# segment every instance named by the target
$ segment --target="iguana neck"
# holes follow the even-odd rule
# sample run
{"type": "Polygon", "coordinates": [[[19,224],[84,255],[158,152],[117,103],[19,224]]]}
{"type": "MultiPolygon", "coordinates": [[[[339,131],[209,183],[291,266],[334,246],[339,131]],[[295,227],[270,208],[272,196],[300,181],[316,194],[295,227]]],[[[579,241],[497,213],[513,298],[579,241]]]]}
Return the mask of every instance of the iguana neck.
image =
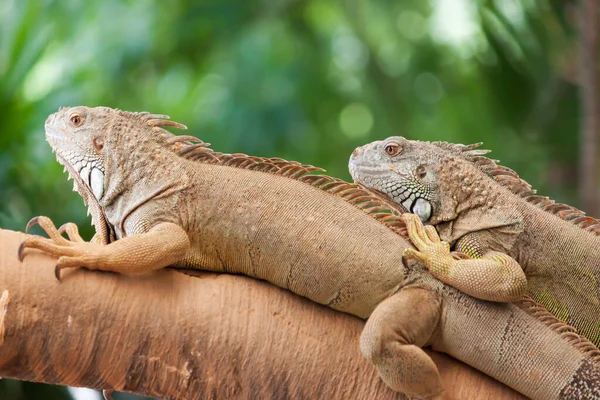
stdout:
{"type": "Polygon", "coordinates": [[[141,206],[156,199],[170,197],[176,203],[179,192],[189,184],[190,180],[186,169],[182,167],[180,158],[165,145],[160,147],[155,142],[144,140],[144,136],[132,135],[121,135],[121,142],[114,147],[121,149],[106,159],[105,193],[100,203],[109,223],[113,228],[118,239],[125,235],[123,225],[128,216],[141,206]]]}
{"type": "Polygon", "coordinates": [[[452,221],[462,217],[469,211],[491,209],[496,204],[497,198],[497,191],[492,187],[494,184],[491,179],[471,164],[458,157],[450,157],[441,161],[437,169],[438,183],[437,191],[438,203],[437,209],[434,210],[430,223],[434,225],[444,222],[452,221]],[[460,184],[456,183],[460,180],[460,184]]]}
{"type": "Polygon", "coordinates": [[[435,226],[442,239],[453,245],[464,236],[475,232],[493,230],[501,240],[495,241],[494,250],[504,252],[508,254],[512,253],[514,244],[523,232],[523,215],[517,208],[509,204],[511,193],[505,188],[499,185],[475,166],[459,158],[448,158],[445,162],[441,162],[437,171],[439,182],[438,191],[440,210],[435,210],[430,223],[435,226]]]}

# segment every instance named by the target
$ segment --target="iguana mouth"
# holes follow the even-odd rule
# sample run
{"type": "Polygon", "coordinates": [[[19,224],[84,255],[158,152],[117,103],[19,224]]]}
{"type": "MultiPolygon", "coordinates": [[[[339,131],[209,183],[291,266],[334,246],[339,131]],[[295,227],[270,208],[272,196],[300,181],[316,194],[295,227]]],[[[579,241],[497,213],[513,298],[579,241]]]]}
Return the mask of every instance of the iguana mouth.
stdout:
{"type": "Polygon", "coordinates": [[[401,204],[397,204],[385,193],[379,190],[374,188],[368,187],[360,183],[356,183],[359,187],[369,193],[373,193],[383,202],[389,205],[392,210],[396,210],[401,209],[402,213],[406,213],[411,212],[401,204]]]}
{"type": "Polygon", "coordinates": [[[116,239],[102,209],[98,199],[101,199],[104,193],[104,172],[93,161],[81,160],[72,163],[56,150],[57,146],[52,143],[55,140],[65,141],[58,135],[54,134],[51,130],[47,129],[47,138],[59,164],[64,165],[64,170],[68,175],[68,180],[73,180],[74,188],[73,190],[78,192],[87,208],[89,216],[91,213],[92,224],[96,229],[96,233],[99,235],[102,242],[108,244],[116,239]]]}
{"type": "Polygon", "coordinates": [[[381,178],[379,182],[386,189],[381,189],[373,187],[369,187],[359,184],[364,190],[374,192],[386,202],[391,205],[393,209],[400,206],[406,211],[418,215],[423,222],[427,222],[431,218],[432,212],[432,206],[430,201],[420,191],[421,187],[419,182],[412,179],[404,180],[404,184],[397,187],[391,188],[384,185],[390,173],[398,173],[392,164],[387,168],[378,167],[364,162],[358,164],[352,156],[349,163],[350,174],[353,178],[361,173],[373,177],[377,176],[381,178]]]}

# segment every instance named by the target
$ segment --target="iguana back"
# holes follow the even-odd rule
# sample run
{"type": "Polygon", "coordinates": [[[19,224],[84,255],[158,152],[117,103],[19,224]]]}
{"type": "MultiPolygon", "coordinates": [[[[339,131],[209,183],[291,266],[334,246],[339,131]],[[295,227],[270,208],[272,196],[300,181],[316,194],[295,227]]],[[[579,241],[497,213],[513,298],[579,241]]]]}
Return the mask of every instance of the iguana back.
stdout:
{"type": "MultiPolygon", "coordinates": [[[[242,274],[266,280],[317,302],[364,318],[368,317],[377,304],[398,290],[405,276],[397,241],[397,233],[358,209],[369,197],[365,192],[353,185],[324,176],[306,175],[303,180],[290,179],[279,172],[259,173],[255,170],[225,165],[220,162],[213,164],[184,159],[170,158],[165,155],[165,163],[181,163],[177,194],[167,199],[143,205],[123,219],[109,208],[105,213],[110,224],[127,226],[128,220],[159,219],[173,221],[180,217],[180,224],[189,235],[191,248],[176,266],[242,274]],[[330,193],[335,190],[355,199],[344,203],[330,193]],[[321,180],[320,187],[328,185],[329,192],[312,185],[321,180]],[[185,210],[193,203],[195,208],[181,216],[180,210],[185,210]],[[203,201],[194,201],[200,195],[203,201]],[[350,236],[348,232],[361,232],[350,236]]],[[[249,163],[250,157],[238,155],[231,158],[236,163],[249,163]]],[[[304,167],[291,167],[296,173],[305,174],[304,167]]],[[[138,185],[132,184],[132,192],[139,190],[138,185]]],[[[381,214],[382,217],[394,217],[389,214],[381,214]]],[[[137,233],[127,230],[129,235],[137,233]]]]}

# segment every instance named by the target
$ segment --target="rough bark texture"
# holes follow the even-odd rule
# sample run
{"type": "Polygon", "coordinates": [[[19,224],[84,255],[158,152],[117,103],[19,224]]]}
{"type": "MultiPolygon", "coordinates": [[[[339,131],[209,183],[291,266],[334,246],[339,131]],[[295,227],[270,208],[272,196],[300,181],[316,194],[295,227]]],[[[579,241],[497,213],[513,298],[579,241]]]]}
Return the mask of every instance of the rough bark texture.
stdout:
{"type": "MultiPolygon", "coordinates": [[[[226,398],[404,398],[386,387],[377,375],[375,368],[360,356],[358,341],[364,322],[359,319],[314,303],[264,282],[245,277],[207,273],[192,277],[173,270],[164,270],[143,276],[130,277],[121,275],[78,270],[65,272],[62,283],[55,280],[53,272],[54,259],[37,252],[28,256],[22,265],[17,260],[17,247],[26,235],[0,229],[0,376],[16,379],[132,392],[169,399],[226,398]]],[[[523,399],[521,395],[473,369],[440,353],[429,352],[439,366],[448,399],[490,398],[499,399],[523,399]]]]}

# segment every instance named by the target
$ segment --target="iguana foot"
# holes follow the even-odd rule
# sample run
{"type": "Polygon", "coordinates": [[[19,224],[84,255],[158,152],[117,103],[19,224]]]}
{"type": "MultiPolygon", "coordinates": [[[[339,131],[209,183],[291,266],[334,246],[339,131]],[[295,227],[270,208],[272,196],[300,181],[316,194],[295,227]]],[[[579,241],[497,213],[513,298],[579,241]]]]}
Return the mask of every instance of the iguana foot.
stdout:
{"type": "Polygon", "coordinates": [[[416,260],[420,262],[439,280],[479,299],[500,302],[509,302],[517,300],[525,294],[527,289],[527,282],[524,272],[518,263],[508,255],[490,250],[479,259],[473,258],[462,252],[450,252],[450,247],[448,243],[441,240],[433,226],[424,226],[418,216],[406,213],[401,216],[406,225],[409,238],[417,249],[405,249],[401,258],[406,267],[407,260],[416,260]]]}
{"type": "Polygon", "coordinates": [[[409,238],[417,249],[408,248],[404,250],[402,257],[404,265],[407,266],[407,260],[415,260],[424,264],[435,276],[437,272],[447,269],[454,260],[460,258],[458,254],[454,256],[450,251],[450,245],[446,242],[442,241],[434,227],[430,225],[424,226],[419,217],[415,214],[405,213],[402,218],[406,225],[409,238]]]}
{"type": "Polygon", "coordinates": [[[103,245],[85,242],[80,236],[76,225],[72,223],[68,223],[57,229],[51,220],[44,216],[34,217],[27,225],[26,230],[27,233],[33,226],[38,225],[48,234],[49,238],[45,238],[38,236],[30,236],[22,242],[18,250],[19,261],[23,261],[25,249],[31,248],[40,250],[58,258],[55,268],[55,277],[60,280],[60,273],[62,269],[70,268],[83,267],[90,269],[97,269],[96,267],[99,263],[103,245]],[[61,234],[65,231],[69,239],[64,238],[61,234]]]}

